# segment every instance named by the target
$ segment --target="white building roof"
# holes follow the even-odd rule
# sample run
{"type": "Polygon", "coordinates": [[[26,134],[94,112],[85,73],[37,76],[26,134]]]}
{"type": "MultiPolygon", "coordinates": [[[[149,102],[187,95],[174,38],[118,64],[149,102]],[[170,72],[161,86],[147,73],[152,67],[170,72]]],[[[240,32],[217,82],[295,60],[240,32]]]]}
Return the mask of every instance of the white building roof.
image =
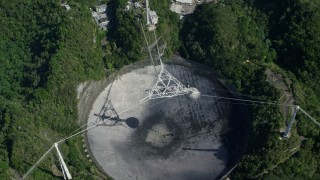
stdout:
{"type": "Polygon", "coordinates": [[[64,6],[67,11],[71,9],[69,5],[67,4],[64,5],[64,6]]]}
{"type": "Polygon", "coordinates": [[[156,11],[149,11],[149,13],[152,25],[153,24],[157,24],[158,22],[158,17],[156,11]]]}
{"type": "Polygon", "coordinates": [[[110,21],[106,20],[102,22],[101,21],[100,26],[107,26],[109,22],[110,21]]]}
{"type": "Polygon", "coordinates": [[[107,5],[103,4],[99,6],[96,6],[96,10],[98,13],[102,13],[106,11],[107,7],[107,5]]]}
{"type": "Polygon", "coordinates": [[[128,5],[126,5],[125,10],[128,10],[126,11],[130,10],[130,6],[128,5]]]}
{"type": "Polygon", "coordinates": [[[149,15],[154,17],[158,15],[157,14],[156,11],[154,11],[150,10],[149,13],[149,15]]]}
{"type": "Polygon", "coordinates": [[[142,6],[139,2],[135,2],[134,6],[135,4],[135,8],[141,8],[142,6]]]}
{"type": "Polygon", "coordinates": [[[176,2],[187,4],[192,4],[193,2],[193,0],[176,0],[176,2]]]}
{"type": "Polygon", "coordinates": [[[174,3],[172,5],[171,3],[170,10],[176,13],[181,14],[182,6],[183,5],[179,5],[174,3]]]}
{"type": "Polygon", "coordinates": [[[105,14],[100,14],[99,17],[99,19],[106,18],[107,18],[107,15],[105,14]]]}

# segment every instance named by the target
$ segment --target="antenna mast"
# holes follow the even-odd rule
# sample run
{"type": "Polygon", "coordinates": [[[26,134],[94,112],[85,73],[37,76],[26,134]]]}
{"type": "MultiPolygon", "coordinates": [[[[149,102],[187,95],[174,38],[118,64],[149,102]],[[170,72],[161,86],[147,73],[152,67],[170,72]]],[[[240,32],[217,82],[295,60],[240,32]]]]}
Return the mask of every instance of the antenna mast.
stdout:
{"type": "Polygon", "coordinates": [[[300,107],[298,105],[294,107],[294,110],[293,115],[290,122],[287,127],[283,135],[283,137],[288,138],[289,138],[289,134],[291,130],[292,126],[295,121],[295,119],[296,115],[299,110],[303,113],[311,120],[317,125],[320,127],[320,123],[318,122],[310,115],[300,107]]]}
{"type": "Polygon", "coordinates": [[[147,25],[150,25],[149,10],[149,2],[150,1],[146,0],[146,6],[147,20],[147,25]]]}
{"type": "Polygon", "coordinates": [[[68,180],[72,179],[72,177],[65,163],[61,153],[58,147],[58,143],[55,143],[54,145],[56,149],[59,159],[61,166],[61,167],[64,177],[65,180],[68,179],[68,180]]]}
{"type": "Polygon", "coordinates": [[[284,133],[283,137],[288,138],[289,136],[289,134],[291,130],[292,126],[295,121],[295,118],[297,113],[300,108],[299,106],[295,106],[294,109],[294,110],[291,120],[286,129],[284,133]]]}

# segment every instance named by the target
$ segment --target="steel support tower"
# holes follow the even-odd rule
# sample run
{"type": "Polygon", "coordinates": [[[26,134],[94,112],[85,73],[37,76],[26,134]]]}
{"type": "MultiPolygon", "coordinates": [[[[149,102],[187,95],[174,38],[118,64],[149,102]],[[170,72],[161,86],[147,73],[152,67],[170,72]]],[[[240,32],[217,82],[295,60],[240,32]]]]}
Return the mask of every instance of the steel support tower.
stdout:
{"type": "Polygon", "coordinates": [[[58,143],[55,143],[54,145],[56,149],[60,163],[62,172],[63,172],[64,178],[65,180],[68,179],[68,180],[72,179],[72,177],[65,163],[61,153],[58,147],[58,143]]]}

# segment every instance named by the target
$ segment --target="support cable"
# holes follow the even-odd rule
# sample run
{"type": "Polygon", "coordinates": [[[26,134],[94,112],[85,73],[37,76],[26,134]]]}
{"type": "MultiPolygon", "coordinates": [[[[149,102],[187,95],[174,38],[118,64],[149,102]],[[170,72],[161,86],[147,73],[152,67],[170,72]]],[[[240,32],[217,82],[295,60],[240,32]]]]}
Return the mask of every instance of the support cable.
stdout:
{"type": "Polygon", "coordinates": [[[314,123],[320,127],[320,123],[318,122],[310,115],[300,107],[300,109],[298,109],[311,119],[314,123]]]}
{"type": "Polygon", "coordinates": [[[199,96],[207,97],[211,97],[219,99],[223,99],[232,100],[238,101],[249,102],[263,104],[274,105],[278,105],[291,106],[291,107],[295,105],[287,105],[275,102],[260,101],[254,100],[241,99],[235,98],[224,97],[211,95],[201,95],[199,96]]]}
{"type": "MultiPolygon", "coordinates": [[[[209,100],[202,100],[198,99],[195,101],[204,102],[215,102],[219,104],[227,104],[238,105],[253,106],[260,105],[264,105],[266,104],[262,104],[260,103],[261,104],[256,104],[248,102],[247,103],[243,102],[244,103],[238,102],[225,101],[209,100]]],[[[278,104],[275,106],[279,106],[284,105],[286,104],[278,104]]]]}
{"type": "Polygon", "coordinates": [[[263,100],[265,99],[257,96],[255,96],[251,95],[238,92],[229,91],[224,89],[216,88],[205,87],[201,87],[201,89],[205,89],[204,88],[208,90],[218,91],[220,92],[224,92],[228,94],[240,95],[241,96],[247,97],[253,99],[263,100]]]}
{"type": "Polygon", "coordinates": [[[156,70],[154,61],[152,55],[149,45],[149,44],[146,37],[143,27],[142,23],[141,22],[139,18],[140,26],[141,24],[141,29],[143,33],[144,38],[146,42],[149,55],[150,56],[152,65],[154,66],[155,72],[158,72],[156,70]]]}
{"type": "Polygon", "coordinates": [[[51,151],[54,147],[54,145],[52,145],[47,152],[43,154],[41,158],[28,170],[22,177],[22,179],[26,179],[34,170],[42,161],[51,151]]]}
{"type": "Polygon", "coordinates": [[[163,65],[160,54],[158,43],[155,31],[152,32],[154,32],[154,36],[156,41],[156,44],[158,55],[162,69],[163,67],[163,65]]]}

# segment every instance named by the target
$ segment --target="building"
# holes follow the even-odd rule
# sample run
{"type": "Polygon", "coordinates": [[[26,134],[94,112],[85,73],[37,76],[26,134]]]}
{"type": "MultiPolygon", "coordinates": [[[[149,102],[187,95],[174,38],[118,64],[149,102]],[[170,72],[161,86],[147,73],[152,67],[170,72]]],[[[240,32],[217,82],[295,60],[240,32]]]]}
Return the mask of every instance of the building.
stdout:
{"type": "Polygon", "coordinates": [[[156,25],[158,22],[158,17],[156,11],[154,11],[150,10],[149,12],[150,20],[152,25],[156,25]]]}
{"type": "Polygon", "coordinates": [[[67,11],[68,11],[72,8],[67,4],[65,4],[64,6],[67,11]]]}
{"type": "Polygon", "coordinates": [[[106,12],[107,8],[107,5],[103,4],[99,6],[96,6],[95,9],[97,13],[102,13],[106,12]]]}
{"type": "Polygon", "coordinates": [[[94,19],[96,23],[101,29],[106,30],[107,28],[108,23],[109,25],[109,21],[106,13],[107,9],[107,6],[105,4],[101,4],[103,5],[97,6],[95,8],[96,11],[91,11],[92,15],[92,16],[94,19]]]}
{"type": "Polygon", "coordinates": [[[68,2],[61,1],[60,6],[62,6],[68,11],[72,8],[66,3],[68,2]]]}
{"type": "Polygon", "coordinates": [[[170,7],[170,9],[173,13],[174,12],[178,14],[181,14],[182,10],[182,5],[178,4],[172,3],[170,7]]]}
{"type": "Polygon", "coordinates": [[[130,10],[130,5],[128,3],[125,7],[125,10],[128,11],[130,10]]]}
{"type": "Polygon", "coordinates": [[[135,8],[142,8],[142,6],[139,2],[135,2],[134,4],[135,8]]]}

